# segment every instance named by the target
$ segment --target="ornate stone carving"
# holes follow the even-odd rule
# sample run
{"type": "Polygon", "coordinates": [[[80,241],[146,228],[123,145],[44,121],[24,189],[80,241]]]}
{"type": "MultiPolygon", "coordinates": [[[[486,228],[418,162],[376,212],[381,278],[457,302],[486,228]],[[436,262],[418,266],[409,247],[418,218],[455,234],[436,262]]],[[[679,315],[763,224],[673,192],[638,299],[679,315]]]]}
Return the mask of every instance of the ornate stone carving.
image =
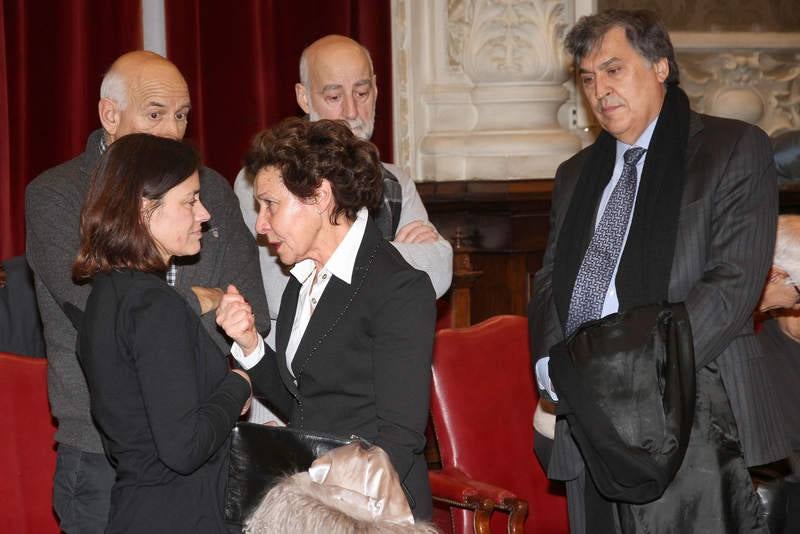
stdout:
{"type": "Polygon", "coordinates": [[[800,53],[787,51],[734,50],[722,52],[679,53],[678,58],[682,75],[682,85],[690,97],[694,109],[714,115],[740,119],[757,125],[770,134],[786,129],[800,128],[800,53]]]}
{"type": "Polygon", "coordinates": [[[448,41],[447,45],[448,59],[448,69],[455,72],[462,72],[463,66],[464,42],[471,23],[469,16],[472,11],[472,0],[448,0],[448,41]]]}
{"type": "Polygon", "coordinates": [[[447,180],[533,178],[551,178],[557,165],[580,148],[581,140],[558,124],[558,110],[570,96],[564,85],[570,74],[561,44],[568,21],[564,19],[565,13],[572,13],[573,0],[393,0],[394,25],[394,36],[396,154],[401,165],[409,164],[417,180],[447,180]]]}
{"type": "Polygon", "coordinates": [[[566,80],[565,59],[561,43],[566,24],[563,19],[564,6],[561,0],[450,0],[448,4],[448,26],[449,34],[448,53],[450,69],[462,67],[473,80],[510,81],[562,81],[566,80]]]}

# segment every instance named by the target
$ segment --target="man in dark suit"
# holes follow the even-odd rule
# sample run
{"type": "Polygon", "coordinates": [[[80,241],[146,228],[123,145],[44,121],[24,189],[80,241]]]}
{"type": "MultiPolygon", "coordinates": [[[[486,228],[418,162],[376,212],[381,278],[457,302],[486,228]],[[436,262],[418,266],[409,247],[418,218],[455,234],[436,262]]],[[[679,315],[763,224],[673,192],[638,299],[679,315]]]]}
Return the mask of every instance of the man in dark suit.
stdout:
{"type": "Polygon", "coordinates": [[[596,142],[559,166],[555,180],[548,242],[542,268],[535,276],[535,293],[529,309],[532,361],[544,402],[536,412],[536,447],[551,479],[566,480],[572,532],[590,532],[637,531],[724,532],[747,528],[754,532],[765,530],[745,466],[771,462],[787,455],[773,410],[776,405],[750,319],[771,262],[777,213],[776,177],[769,140],[762,130],[744,123],[692,113],[686,95],[678,87],[679,75],[671,42],[663,25],[650,12],[611,10],[579,20],[566,38],[566,47],[573,56],[586,99],[603,130],[596,142]],[[552,404],[559,396],[549,377],[550,349],[577,330],[585,322],[616,312],[665,301],[685,303],[693,332],[697,378],[697,407],[689,449],[714,462],[714,466],[684,464],[663,496],[654,503],[626,508],[598,496],[565,420],[552,415],[552,404]],[[697,506],[692,510],[679,503],[687,498],[697,506]],[[721,435],[709,435],[708,428],[721,429],[721,435]]]}

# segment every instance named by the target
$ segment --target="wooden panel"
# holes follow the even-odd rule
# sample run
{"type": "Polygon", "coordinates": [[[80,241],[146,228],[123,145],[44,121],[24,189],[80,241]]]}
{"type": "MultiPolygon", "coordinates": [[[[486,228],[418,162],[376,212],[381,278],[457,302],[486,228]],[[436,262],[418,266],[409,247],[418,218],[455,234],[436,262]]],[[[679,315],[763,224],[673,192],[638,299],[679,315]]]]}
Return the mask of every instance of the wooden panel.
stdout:
{"type": "MultiPolygon", "coordinates": [[[[528,180],[506,182],[488,181],[424,183],[417,185],[430,217],[441,233],[453,243],[455,255],[471,265],[471,271],[481,271],[480,276],[472,278],[468,284],[461,282],[456,268],[454,286],[463,287],[470,286],[469,299],[469,322],[473,324],[498,314],[511,314],[526,315],[532,275],[540,266],[547,238],[552,180],[528,180]]],[[[453,306],[454,322],[463,322],[456,307],[464,305],[465,294],[460,291],[453,306]]]]}

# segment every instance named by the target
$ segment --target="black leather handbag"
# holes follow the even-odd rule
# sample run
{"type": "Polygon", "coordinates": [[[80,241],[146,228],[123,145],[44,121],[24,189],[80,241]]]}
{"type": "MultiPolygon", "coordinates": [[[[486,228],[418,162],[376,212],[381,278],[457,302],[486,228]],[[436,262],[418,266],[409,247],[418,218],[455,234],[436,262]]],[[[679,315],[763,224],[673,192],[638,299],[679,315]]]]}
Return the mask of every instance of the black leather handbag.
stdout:
{"type": "Polygon", "coordinates": [[[354,436],[348,439],[319,433],[312,433],[286,427],[276,427],[244,422],[240,422],[232,429],[228,477],[225,495],[225,519],[230,525],[242,526],[259,504],[268,491],[283,477],[299,471],[307,470],[315,459],[333,449],[347,444],[360,438],[354,436]]]}

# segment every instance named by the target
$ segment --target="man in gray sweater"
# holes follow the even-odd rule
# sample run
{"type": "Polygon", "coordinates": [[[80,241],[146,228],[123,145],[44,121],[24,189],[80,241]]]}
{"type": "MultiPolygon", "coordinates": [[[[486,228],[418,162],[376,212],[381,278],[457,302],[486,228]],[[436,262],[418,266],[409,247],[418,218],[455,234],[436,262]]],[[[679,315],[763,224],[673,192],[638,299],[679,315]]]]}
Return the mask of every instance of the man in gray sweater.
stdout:
{"type": "MultiPolygon", "coordinates": [[[[140,132],[178,139],[184,137],[190,105],[188,88],[182,75],[173,64],[157,54],[139,51],[126,54],[116,60],[103,80],[98,108],[102,128],[91,133],[84,152],[74,159],[45,172],[30,183],[26,191],[27,257],[35,275],[36,292],[43,323],[49,368],[48,387],[52,413],[58,421],[58,454],[54,485],[54,506],[63,532],[102,533],[107,522],[115,473],[104,454],[99,434],[90,415],[89,392],[75,353],[76,332],[64,311],[64,306],[69,302],[83,309],[91,287],[72,283],[70,273],[79,245],[79,217],[94,167],[108,145],[126,134],[140,132]]],[[[256,243],[244,223],[236,197],[226,180],[213,170],[203,167],[200,172],[201,198],[212,217],[205,229],[201,252],[196,256],[176,261],[167,273],[167,280],[202,318],[203,325],[226,354],[230,345],[217,328],[213,311],[228,284],[234,284],[251,303],[259,331],[266,333],[269,328],[267,304],[262,286],[256,243]]]]}

